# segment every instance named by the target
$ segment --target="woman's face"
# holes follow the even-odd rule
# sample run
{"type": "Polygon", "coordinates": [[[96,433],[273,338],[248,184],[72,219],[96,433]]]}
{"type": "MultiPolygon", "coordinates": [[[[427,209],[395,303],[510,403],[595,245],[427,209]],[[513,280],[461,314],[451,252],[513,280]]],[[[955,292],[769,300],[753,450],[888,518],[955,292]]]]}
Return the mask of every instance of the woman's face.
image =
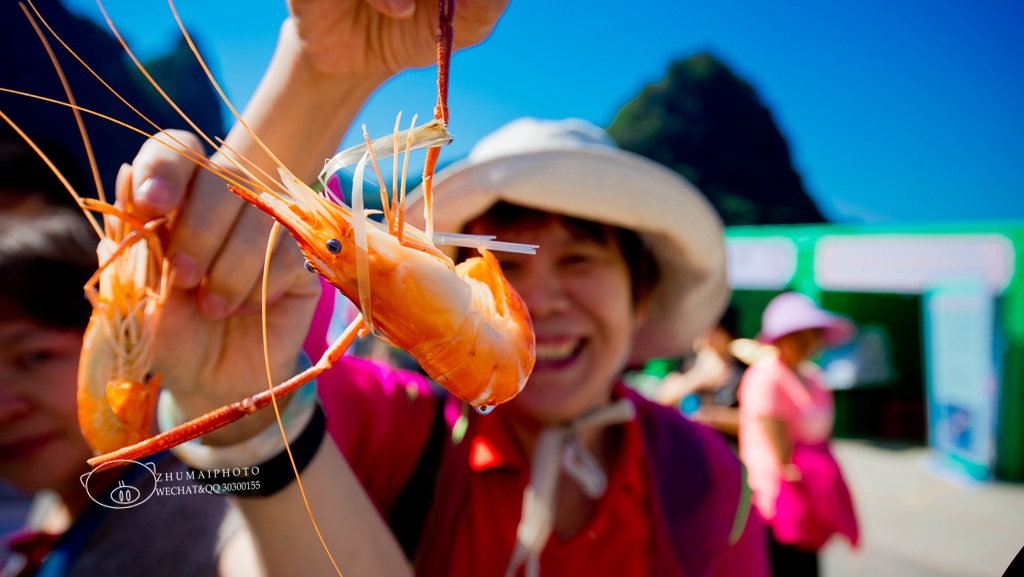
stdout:
{"type": "Polygon", "coordinates": [[[76,484],[78,475],[85,471],[85,460],[93,456],[78,427],[76,400],[77,371],[82,342],[82,332],[78,330],[58,330],[43,327],[28,321],[2,321],[0,325],[0,476],[26,492],[49,488],[60,491],[76,484]]]}
{"type": "Polygon", "coordinates": [[[822,344],[821,329],[813,328],[798,331],[784,335],[776,340],[775,345],[779,351],[780,359],[789,366],[795,367],[815,354],[822,344]]]}
{"type": "MultiPolygon", "coordinates": [[[[501,240],[539,245],[536,255],[496,253],[506,277],[527,304],[536,333],[536,364],[524,390],[510,403],[513,407],[544,423],[563,422],[608,401],[611,388],[627,361],[636,328],[641,318],[632,300],[630,271],[615,242],[602,243],[572,231],[556,218],[536,225],[500,231],[501,240]]],[[[468,232],[476,232],[471,225],[468,232]]]]}

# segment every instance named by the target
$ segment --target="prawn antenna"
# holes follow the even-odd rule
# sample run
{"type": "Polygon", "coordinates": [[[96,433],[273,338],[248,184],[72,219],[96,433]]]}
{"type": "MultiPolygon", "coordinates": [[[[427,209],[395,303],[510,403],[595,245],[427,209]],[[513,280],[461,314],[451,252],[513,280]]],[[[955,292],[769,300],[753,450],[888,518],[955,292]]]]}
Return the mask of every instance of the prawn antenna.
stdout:
{"type": "MultiPolygon", "coordinates": [[[[400,110],[396,118],[394,130],[393,164],[392,179],[392,207],[398,207],[398,183],[397,185],[398,171],[399,141],[400,123],[402,115],[400,110]]],[[[389,221],[389,232],[393,232],[391,229],[396,223],[389,221]]],[[[401,239],[401,235],[397,235],[401,239]]]]}
{"type": "Polygon", "coordinates": [[[7,122],[47,165],[69,192],[83,210],[93,228],[100,238],[104,238],[104,234],[102,229],[96,221],[91,212],[84,209],[84,204],[83,200],[63,174],[50,159],[28,135],[0,109],[0,118],[7,122]]]}
{"type": "Polygon", "coordinates": [[[62,68],[45,36],[30,12],[23,2],[19,2],[19,6],[29,21],[43,45],[57,73],[67,96],[82,137],[99,200],[106,203],[106,200],[102,182],[92,147],[80,111],[75,107],[76,101],[62,68]]]}
{"type": "MultiPolygon", "coordinates": [[[[230,157],[225,156],[247,179],[233,175],[229,171],[207,159],[205,152],[191,148],[169,133],[165,133],[165,137],[175,143],[180,149],[165,145],[235,185],[244,188],[250,187],[267,192],[272,192],[266,184],[260,181],[230,157]]],[[[26,0],[38,19],[64,48],[109,91],[132,111],[160,133],[163,129],[129,102],[112,87],[75,52],[52,28],[31,0],[26,0]]],[[[110,18],[101,2],[96,1],[111,30],[123,48],[146,78],[190,126],[212,147],[219,150],[216,144],[189,119],[169,98],[131,51],[110,18]]],[[[94,113],[86,109],[75,107],[83,112],[94,113]]],[[[272,179],[271,184],[282,186],[272,179]]],[[[149,138],[155,135],[145,133],[149,138]]]]}
{"type": "Polygon", "coordinates": [[[393,214],[389,206],[388,195],[386,186],[383,180],[376,156],[373,150],[373,146],[366,128],[365,123],[362,127],[362,132],[378,181],[381,197],[383,212],[385,217],[389,223],[389,233],[392,227],[391,224],[393,214]]]}
{"type": "MultiPolygon", "coordinates": [[[[406,181],[410,153],[412,146],[412,136],[415,125],[418,116],[414,114],[409,128],[404,155],[401,182],[401,190],[399,198],[398,219],[398,238],[402,239],[404,235],[406,181]]],[[[432,237],[429,231],[426,237],[427,243],[432,243],[432,237]]],[[[432,228],[432,223],[428,220],[428,227],[432,228]]]]}
{"type": "MultiPolygon", "coordinates": [[[[162,132],[162,128],[133,105],[119,93],[79,56],[52,28],[31,0],[26,0],[36,17],[50,33],[68,52],[74,58],[111,93],[134,113],[158,132],[162,132]]],[[[175,148],[160,140],[161,143],[236,185],[242,187],[267,188],[262,183],[250,181],[237,176],[208,160],[204,152],[195,150],[170,134],[164,136],[181,148],[175,148]]],[[[0,91],[15,94],[69,107],[75,110],[90,114],[115,123],[147,137],[154,137],[156,133],[149,133],[109,116],[73,104],[13,90],[0,88],[0,91]]],[[[115,30],[115,34],[121,42],[126,51],[131,52],[115,30]]],[[[205,134],[200,132],[200,136],[206,138],[205,134]]]]}
{"type": "Polygon", "coordinates": [[[271,400],[279,429],[306,509],[315,531],[337,574],[342,577],[342,573],[323,537],[312,512],[282,421],[280,411],[274,391],[274,383],[271,369],[268,339],[267,316],[267,298],[271,258],[281,224],[275,220],[269,236],[265,257],[264,269],[262,279],[262,295],[261,300],[263,347],[265,363],[271,400]]]}
{"type": "MultiPolygon", "coordinates": [[[[201,67],[223,101],[231,111],[233,115],[254,141],[273,161],[279,168],[287,168],[263,142],[248,125],[232,104],[215,78],[197,49],[190,35],[181,20],[173,0],[168,0],[168,4],[172,12],[182,34],[201,67]]],[[[143,66],[132,56],[141,70],[143,66]]],[[[155,80],[149,80],[156,86],[155,80]]],[[[169,98],[165,95],[163,96],[170,102],[169,98]]],[[[186,116],[178,110],[184,118],[186,116]]]]}

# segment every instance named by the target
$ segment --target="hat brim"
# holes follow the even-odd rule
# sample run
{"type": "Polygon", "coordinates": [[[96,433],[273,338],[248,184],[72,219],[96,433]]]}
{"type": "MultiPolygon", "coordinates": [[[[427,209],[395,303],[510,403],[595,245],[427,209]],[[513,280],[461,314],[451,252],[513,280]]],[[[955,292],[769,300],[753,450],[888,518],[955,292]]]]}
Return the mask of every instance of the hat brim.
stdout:
{"type": "MultiPolygon", "coordinates": [[[[679,355],[690,347],[694,339],[710,329],[719,318],[729,299],[722,223],[712,206],[689,182],[663,166],[638,155],[605,147],[523,153],[476,162],[468,159],[454,164],[434,176],[434,229],[439,231],[460,232],[464,226],[500,201],[544,211],[616,226],[637,232],[649,246],[660,267],[661,278],[650,294],[646,319],[635,337],[630,359],[631,365],[658,357],[679,355]]],[[[411,194],[407,217],[410,223],[423,229],[422,186],[411,194]]]]}
{"type": "Polygon", "coordinates": [[[766,333],[762,331],[756,338],[766,344],[774,344],[779,338],[797,331],[809,329],[820,329],[822,341],[826,348],[836,348],[848,343],[856,336],[857,330],[855,324],[842,317],[822,311],[823,315],[821,318],[811,319],[801,322],[797,322],[775,333],[766,333]]]}

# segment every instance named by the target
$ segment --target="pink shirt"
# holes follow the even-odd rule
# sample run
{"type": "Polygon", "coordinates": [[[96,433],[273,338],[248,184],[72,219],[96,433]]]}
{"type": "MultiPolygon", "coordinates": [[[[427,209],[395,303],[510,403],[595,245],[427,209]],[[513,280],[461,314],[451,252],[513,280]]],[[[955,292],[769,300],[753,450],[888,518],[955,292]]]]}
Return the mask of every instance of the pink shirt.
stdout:
{"type": "Polygon", "coordinates": [[[792,440],[797,443],[816,444],[827,441],[831,434],[834,418],[833,397],[831,391],[825,388],[823,374],[816,365],[805,363],[799,368],[803,381],[786,365],[778,359],[767,359],[750,366],[744,375],[739,388],[740,420],[739,441],[741,458],[748,471],[748,482],[753,494],[753,502],[766,520],[775,517],[776,503],[783,475],[781,463],[759,418],[774,417],[783,421],[792,440]]]}

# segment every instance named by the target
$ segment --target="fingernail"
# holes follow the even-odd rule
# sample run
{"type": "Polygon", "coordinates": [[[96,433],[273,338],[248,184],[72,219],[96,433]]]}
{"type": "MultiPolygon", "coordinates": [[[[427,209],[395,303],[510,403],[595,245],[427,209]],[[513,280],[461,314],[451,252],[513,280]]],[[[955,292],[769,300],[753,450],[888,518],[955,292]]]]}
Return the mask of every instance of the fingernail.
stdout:
{"type": "Polygon", "coordinates": [[[184,253],[176,253],[171,258],[171,262],[175,272],[175,284],[182,288],[192,288],[198,284],[201,279],[199,277],[199,268],[196,260],[184,253]]]}
{"type": "Polygon", "coordinates": [[[171,199],[171,189],[169,183],[161,177],[150,177],[144,181],[138,190],[135,201],[143,203],[154,209],[169,209],[174,207],[167,206],[171,199]]]}
{"type": "Polygon", "coordinates": [[[132,165],[128,163],[122,163],[118,170],[115,183],[116,189],[120,190],[123,180],[130,173],[132,169],[132,165]]]}
{"type": "Polygon", "coordinates": [[[407,0],[385,0],[392,13],[392,18],[405,18],[413,14],[416,6],[415,2],[407,0]]]}
{"type": "Polygon", "coordinates": [[[225,299],[213,294],[204,294],[200,300],[200,307],[202,314],[213,319],[222,319],[227,311],[227,303],[225,299]]]}

